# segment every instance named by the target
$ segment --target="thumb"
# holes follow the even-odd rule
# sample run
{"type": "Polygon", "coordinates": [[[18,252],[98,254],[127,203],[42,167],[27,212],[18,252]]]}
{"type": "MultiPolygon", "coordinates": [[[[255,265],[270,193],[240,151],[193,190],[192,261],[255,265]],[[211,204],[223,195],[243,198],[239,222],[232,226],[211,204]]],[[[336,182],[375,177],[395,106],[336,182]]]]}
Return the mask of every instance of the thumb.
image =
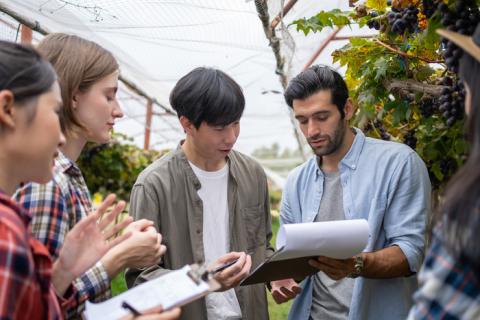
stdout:
{"type": "Polygon", "coordinates": [[[131,229],[138,231],[142,231],[147,228],[152,226],[153,224],[154,223],[150,220],[146,219],[142,219],[132,223],[130,226],[131,229]]]}

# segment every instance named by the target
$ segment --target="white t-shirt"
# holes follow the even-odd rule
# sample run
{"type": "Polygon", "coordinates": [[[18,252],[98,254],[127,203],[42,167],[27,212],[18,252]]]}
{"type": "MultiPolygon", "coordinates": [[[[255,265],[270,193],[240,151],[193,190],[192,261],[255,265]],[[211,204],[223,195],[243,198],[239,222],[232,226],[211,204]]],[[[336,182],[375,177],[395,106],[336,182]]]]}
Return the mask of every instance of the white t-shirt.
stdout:
{"type": "MultiPolygon", "coordinates": [[[[190,162],[189,163],[201,184],[198,194],[203,203],[203,239],[205,259],[206,263],[209,264],[230,251],[229,219],[228,202],[228,177],[229,169],[227,164],[220,170],[211,172],[202,170],[190,162]]],[[[234,289],[231,289],[224,292],[217,292],[209,294],[206,298],[208,320],[215,320],[241,319],[241,310],[234,289]]]]}

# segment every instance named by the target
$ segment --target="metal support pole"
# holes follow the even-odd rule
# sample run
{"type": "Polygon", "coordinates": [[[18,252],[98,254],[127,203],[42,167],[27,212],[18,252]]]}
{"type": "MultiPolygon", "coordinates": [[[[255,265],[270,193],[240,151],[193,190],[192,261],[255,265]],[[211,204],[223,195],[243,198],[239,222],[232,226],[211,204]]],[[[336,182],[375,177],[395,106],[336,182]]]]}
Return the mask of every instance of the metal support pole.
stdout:
{"type": "Polygon", "coordinates": [[[21,43],[24,44],[28,45],[32,43],[32,33],[33,35],[32,29],[31,29],[27,26],[23,24],[21,26],[21,43]]]}
{"type": "MultiPolygon", "coordinates": [[[[283,16],[285,16],[295,4],[298,0],[290,0],[285,6],[283,9],[283,16]]],[[[274,30],[280,21],[282,16],[282,12],[279,12],[276,17],[272,20],[270,28],[274,30]]]]}
{"type": "Polygon", "coordinates": [[[318,57],[327,46],[336,36],[342,28],[343,27],[339,27],[323,41],[320,46],[308,61],[305,65],[303,69],[304,70],[308,69],[318,57]]]}
{"type": "Polygon", "coordinates": [[[148,99],[147,102],[146,122],[145,128],[144,143],[144,149],[147,150],[149,149],[152,120],[153,110],[153,103],[151,99],[148,99]]]}

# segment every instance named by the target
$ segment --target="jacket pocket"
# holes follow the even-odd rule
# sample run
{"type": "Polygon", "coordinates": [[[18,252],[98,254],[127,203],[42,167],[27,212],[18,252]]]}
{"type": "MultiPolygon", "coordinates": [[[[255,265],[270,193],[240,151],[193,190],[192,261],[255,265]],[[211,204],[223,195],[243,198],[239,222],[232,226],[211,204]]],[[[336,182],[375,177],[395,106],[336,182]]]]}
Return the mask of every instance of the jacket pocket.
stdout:
{"type": "Polygon", "coordinates": [[[249,251],[265,244],[266,239],[265,228],[265,219],[261,204],[256,206],[253,206],[244,208],[240,211],[244,220],[244,223],[247,235],[247,247],[249,251]]]}

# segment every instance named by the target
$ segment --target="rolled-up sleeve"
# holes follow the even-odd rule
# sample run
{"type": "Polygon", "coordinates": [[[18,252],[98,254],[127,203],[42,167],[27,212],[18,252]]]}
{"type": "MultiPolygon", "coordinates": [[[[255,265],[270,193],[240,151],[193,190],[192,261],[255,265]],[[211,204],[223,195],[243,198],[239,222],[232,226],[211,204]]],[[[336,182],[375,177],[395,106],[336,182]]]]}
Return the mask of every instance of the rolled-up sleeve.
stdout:
{"type": "Polygon", "coordinates": [[[405,255],[408,261],[411,272],[418,272],[424,258],[425,242],[425,233],[427,217],[430,211],[431,190],[431,186],[426,167],[424,163],[416,153],[412,151],[395,169],[394,173],[390,181],[388,192],[387,209],[384,221],[384,227],[388,246],[397,245],[405,255]]]}

